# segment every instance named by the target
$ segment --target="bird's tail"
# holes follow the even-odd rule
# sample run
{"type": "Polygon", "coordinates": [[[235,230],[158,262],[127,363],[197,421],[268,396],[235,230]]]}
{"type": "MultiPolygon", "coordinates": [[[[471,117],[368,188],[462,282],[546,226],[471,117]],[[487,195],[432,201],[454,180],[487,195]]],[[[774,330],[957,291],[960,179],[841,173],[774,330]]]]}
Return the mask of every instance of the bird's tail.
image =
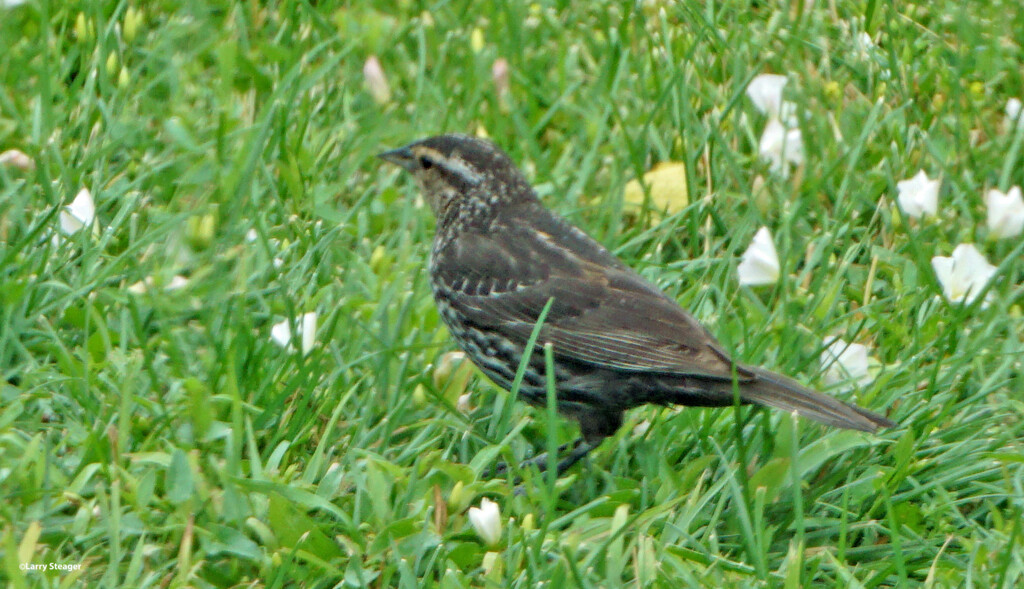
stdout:
{"type": "Polygon", "coordinates": [[[814,391],[787,377],[760,368],[744,367],[757,375],[754,381],[740,384],[740,396],[743,401],[789,412],[795,411],[798,415],[832,426],[869,432],[874,432],[881,428],[895,427],[896,423],[880,415],[814,391]]]}

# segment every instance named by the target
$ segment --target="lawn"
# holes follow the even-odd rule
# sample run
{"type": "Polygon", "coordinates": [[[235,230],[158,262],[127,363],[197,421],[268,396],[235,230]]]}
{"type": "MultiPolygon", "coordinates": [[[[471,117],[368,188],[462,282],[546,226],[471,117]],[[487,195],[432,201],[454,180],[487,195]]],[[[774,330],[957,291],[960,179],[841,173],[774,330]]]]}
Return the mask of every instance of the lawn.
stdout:
{"type": "Polygon", "coordinates": [[[1024,585],[1024,237],[990,224],[990,192],[1024,184],[1024,126],[1011,118],[1024,96],[1024,11],[1017,0],[983,2],[742,2],[435,1],[127,2],[2,0],[0,9],[0,195],[0,577],[14,587],[912,587],[1018,587],[1024,585]],[[599,240],[702,320],[731,353],[888,416],[901,425],[875,435],[831,429],[781,413],[755,409],[640,408],[617,434],[559,480],[525,469],[524,493],[517,494],[511,476],[484,476],[497,461],[517,462],[577,436],[571,423],[515,401],[460,358],[433,307],[426,271],[434,220],[411,180],[373,155],[441,131],[488,135],[521,165],[544,202],[599,240]],[[758,285],[740,280],[743,255],[764,226],[779,262],[758,285]],[[859,372],[837,384],[828,349],[836,337],[859,346],[859,372]],[[784,104],[764,109],[746,90],[765,73],[785,75],[784,104]],[[915,198],[904,183],[923,170],[939,191],[915,198]],[[770,124],[782,125],[786,141],[765,142],[770,124]]]}

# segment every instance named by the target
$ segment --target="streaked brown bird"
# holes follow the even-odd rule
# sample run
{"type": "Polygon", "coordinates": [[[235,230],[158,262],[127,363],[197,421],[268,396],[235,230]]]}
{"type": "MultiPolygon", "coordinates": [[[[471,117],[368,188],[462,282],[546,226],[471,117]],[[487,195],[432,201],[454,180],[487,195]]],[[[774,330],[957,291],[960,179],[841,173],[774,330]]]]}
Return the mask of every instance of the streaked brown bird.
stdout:
{"type": "MultiPolygon", "coordinates": [[[[784,410],[833,426],[870,432],[897,425],[887,418],[808,389],[789,378],[764,369],[734,362],[714,337],[695,318],[589,236],[543,206],[526,179],[507,154],[491,142],[470,136],[451,134],[424,139],[378,156],[411,172],[437,219],[429,269],[432,289],[440,314],[459,346],[488,377],[509,391],[534,327],[550,299],[551,303],[518,392],[522,399],[534,406],[546,406],[546,377],[542,343],[552,343],[558,412],[577,421],[582,435],[557,467],[559,475],[621,427],[625,410],[645,404],[717,407],[733,405],[735,385],[741,402],[784,410]]],[[[543,471],[547,460],[535,461],[543,471]]]]}

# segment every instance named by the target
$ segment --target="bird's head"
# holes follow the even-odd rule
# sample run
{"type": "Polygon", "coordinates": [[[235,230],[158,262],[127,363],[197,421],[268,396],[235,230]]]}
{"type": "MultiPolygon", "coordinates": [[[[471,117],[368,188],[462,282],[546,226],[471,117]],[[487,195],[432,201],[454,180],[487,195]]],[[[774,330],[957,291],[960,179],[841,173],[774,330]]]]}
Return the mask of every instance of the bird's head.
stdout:
{"type": "Polygon", "coordinates": [[[413,175],[435,215],[440,218],[456,211],[461,213],[492,208],[500,202],[513,202],[536,198],[522,173],[502,150],[490,141],[466,135],[447,134],[423,139],[397,149],[381,153],[377,156],[401,167],[413,175]]]}

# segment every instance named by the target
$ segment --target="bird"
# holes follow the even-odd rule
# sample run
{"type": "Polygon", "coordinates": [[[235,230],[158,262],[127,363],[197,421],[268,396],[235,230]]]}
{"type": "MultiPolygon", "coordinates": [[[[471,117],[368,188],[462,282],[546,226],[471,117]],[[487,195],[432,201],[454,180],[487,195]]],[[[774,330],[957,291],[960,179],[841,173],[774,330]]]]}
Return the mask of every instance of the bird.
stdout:
{"type": "MultiPolygon", "coordinates": [[[[578,423],[581,437],[559,449],[559,454],[568,453],[556,466],[559,476],[622,427],[625,410],[648,404],[722,408],[736,403],[758,405],[795,413],[828,426],[870,432],[898,425],[888,418],[815,391],[784,375],[733,360],[708,329],[654,284],[646,280],[592,237],[543,205],[524,174],[501,148],[489,140],[462,134],[445,134],[426,138],[377,155],[411,174],[435,217],[436,225],[429,260],[429,281],[440,316],[458,346],[485,375],[505,390],[511,390],[521,359],[530,354],[517,395],[531,406],[546,407],[548,379],[554,380],[557,413],[578,423]],[[547,375],[544,346],[551,345],[554,375],[547,375]],[[533,349],[526,348],[546,308],[533,349]]],[[[542,472],[550,463],[543,454],[532,461],[542,472]]]]}

